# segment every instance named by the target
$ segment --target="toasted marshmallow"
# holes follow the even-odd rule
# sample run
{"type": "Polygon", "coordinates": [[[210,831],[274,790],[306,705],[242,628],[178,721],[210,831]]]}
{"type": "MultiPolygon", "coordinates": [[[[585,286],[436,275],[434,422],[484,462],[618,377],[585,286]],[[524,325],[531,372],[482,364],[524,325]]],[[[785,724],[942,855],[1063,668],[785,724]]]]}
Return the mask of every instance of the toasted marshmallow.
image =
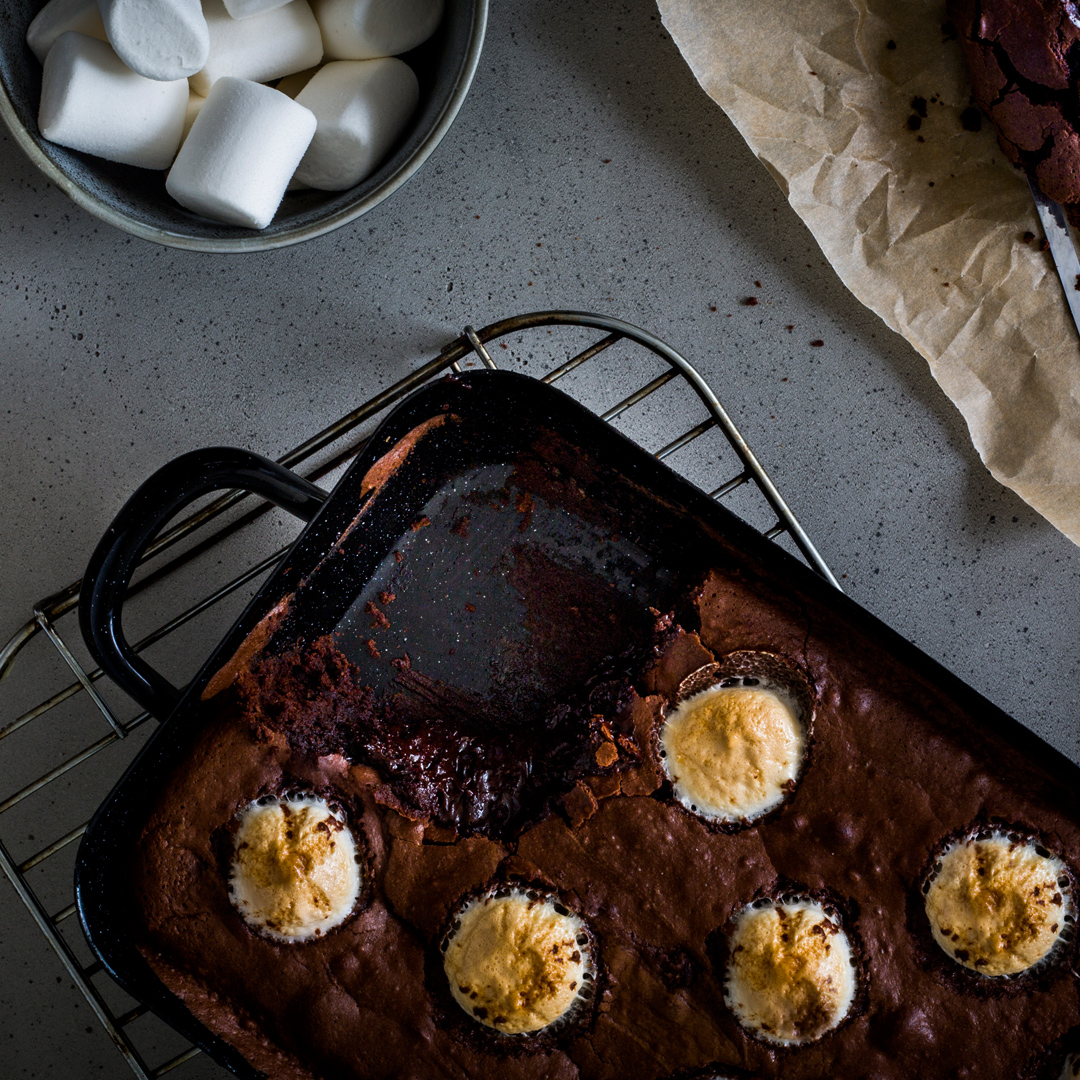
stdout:
{"type": "Polygon", "coordinates": [[[925,907],[934,940],[954,961],[981,974],[994,977],[1019,974],[1045,958],[1056,945],[1072,912],[1071,890],[1063,862],[1045,852],[1041,854],[1034,843],[1012,839],[996,831],[980,838],[969,836],[951,844],[943,851],[925,894],[925,907]]]}
{"type": "Polygon", "coordinates": [[[356,841],[346,823],[325,801],[310,794],[255,801],[240,813],[229,880],[231,901],[251,927],[277,941],[290,943],[307,941],[341,924],[355,908],[362,884],[356,841]]]}
{"type": "Polygon", "coordinates": [[[500,894],[489,894],[470,900],[461,908],[443,945],[444,968],[454,1000],[475,1020],[506,1035],[534,1034],[561,1019],[590,994],[595,971],[591,945],[583,920],[549,897],[514,889],[500,894]]]}
{"type": "Polygon", "coordinates": [[[806,898],[798,900],[758,902],[747,907],[737,918],[729,943],[729,958],[725,981],[725,1001],[743,1027],[764,1041],[781,1045],[799,1045],[817,1040],[840,1024],[853,1006],[858,983],[850,941],[838,921],[819,904],[806,898]]]}
{"type": "Polygon", "coordinates": [[[756,680],[757,685],[714,686],[686,698],[668,715],[660,733],[662,760],[677,800],[704,819],[720,822],[733,822],[756,819],[779,805],[798,776],[806,748],[806,731],[794,699],[782,686],[763,680],[756,680]]]}

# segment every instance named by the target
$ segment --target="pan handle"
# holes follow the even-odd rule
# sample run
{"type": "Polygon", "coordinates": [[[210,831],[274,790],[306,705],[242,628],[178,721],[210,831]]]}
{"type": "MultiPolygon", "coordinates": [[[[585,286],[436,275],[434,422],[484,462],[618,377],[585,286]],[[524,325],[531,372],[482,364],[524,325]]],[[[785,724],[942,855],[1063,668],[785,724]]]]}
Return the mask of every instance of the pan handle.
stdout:
{"type": "Polygon", "coordinates": [[[177,512],[203,494],[220,489],[239,489],[257,494],[309,522],[329,496],[323,490],[274,461],[257,454],[228,446],[198,450],[178,457],[154,473],[123,506],[94,551],[81,584],[79,610],[80,628],[88,649],[103,670],[142,707],[161,720],[170,714],[183,693],[137,655],[124,637],[121,624],[122,609],[130,580],[148,544],[177,512]]]}

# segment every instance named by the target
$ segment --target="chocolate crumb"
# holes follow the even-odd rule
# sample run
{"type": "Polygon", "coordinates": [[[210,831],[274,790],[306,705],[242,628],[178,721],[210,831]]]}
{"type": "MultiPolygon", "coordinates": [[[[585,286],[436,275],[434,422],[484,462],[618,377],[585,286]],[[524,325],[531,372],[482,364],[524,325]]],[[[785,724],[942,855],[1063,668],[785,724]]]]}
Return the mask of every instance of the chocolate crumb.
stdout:
{"type": "Polygon", "coordinates": [[[476,609],[472,603],[466,603],[465,608],[466,612],[471,613],[475,613],[476,609]]]}
{"type": "Polygon", "coordinates": [[[924,97],[916,95],[911,102],[911,107],[914,113],[923,118],[927,118],[927,101],[924,97]]]}
{"type": "Polygon", "coordinates": [[[389,604],[396,599],[396,594],[387,590],[383,590],[378,593],[379,600],[384,606],[389,604]]]}
{"type": "Polygon", "coordinates": [[[1042,238],[1038,244],[1039,250],[1044,252],[1048,251],[1050,246],[1048,241],[1046,238],[1042,238]]]}
{"type": "Polygon", "coordinates": [[[756,306],[759,302],[756,297],[751,296],[743,299],[742,302],[745,306],[756,306]]]}
{"type": "Polygon", "coordinates": [[[821,339],[815,339],[810,342],[811,347],[821,347],[824,345],[824,341],[821,339]]]}
{"type": "Polygon", "coordinates": [[[909,130],[916,131],[921,128],[922,118],[916,114],[912,114],[907,121],[907,126],[909,130]]]}
{"type": "Polygon", "coordinates": [[[897,46],[895,41],[890,39],[886,44],[886,48],[889,50],[896,50],[897,46]]]}
{"type": "Polygon", "coordinates": [[[403,553],[398,550],[394,550],[394,555],[396,562],[400,564],[404,559],[403,553]]]}
{"type": "Polygon", "coordinates": [[[977,132],[981,131],[982,125],[982,114],[980,109],[975,106],[969,106],[960,113],[960,121],[964,130],[971,132],[977,132]]]}
{"type": "Polygon", "coordinates": [[[379,609],[373,601],[368,601],[365,605],[364,611],[372,618],[372,628],[379,629],[385,629],[390,627],[390,621],[384,612],[379,609]]]}
{"type": "Polygon", "coordinates": [[[432,524],[430,519],[427,515],[421,516],[421,517],[411,525],[411,529],[413,532],[417,532],[421,529],[432,524]]]}
{"type": "Polygon", "coordinates": [[[468,532],[470,520],[469,515],[465,515],[452,525],[452,532],[464,539],[468,538],[469,532],[468,532]]]}
{"type": "Polygon", "coordinates": [[[1076,291],[1080,291],[1080,274],[1077,274],[1075,279],[1074,288],[1076,291]]]}
{"type": "Polygon", "coordinates": [[[1035,234],[1030,231],[1025,231],[1022,235],[1022,242],[1026,244],[1030,244],[1035,238],[1035,234]]]}
{"type": "Polygon", "coordinates": [[[605,768],[614,764],[618,758],[618,751],[616,747],[612,742],[604,741],[597,749],[595,755],[596,761],[599,766],[605,768]]]}
{"type": "Polygon", "coordinates": [[[368,638],[365,643],[369,655],[374,659],[378,659],[381,657],[381,653],[376,644],[373,638],[368,638]]]}
{"type": "Polygon", "coordinates": [[[534,507],[534,503],[531,493],[527,492],[520,492],[515,501],[515,510],[522,515],[522,519],[518,527],[519,532],[524,533],[530,527],[534,507]]]}

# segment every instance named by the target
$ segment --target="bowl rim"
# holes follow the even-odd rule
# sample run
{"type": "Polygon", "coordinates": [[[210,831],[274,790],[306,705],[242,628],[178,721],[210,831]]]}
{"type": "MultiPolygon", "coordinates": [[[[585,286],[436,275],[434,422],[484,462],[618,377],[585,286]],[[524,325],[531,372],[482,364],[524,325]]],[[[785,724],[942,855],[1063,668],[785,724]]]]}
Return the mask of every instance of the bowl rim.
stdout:
{"type": "Polygon", "coordinates": [[[410,158],[365,197],[313,224],[301,225],[273,234],[215,238],[193,236],[141,222],[113,208],[73,180],[46,155],[19,119],[4,83],[0,79],[0,113],[17,143],[47,179],[93,216],[126,233],[172,248],[207,253],[239,253],[270,250],[290,246],[328,233],[356,219],[380,203],[411,179],[442,140],[456,117],[470,88],[478,65],[487,26],[489,0],[473,0],[473,23],[463,65],[453,90],[431,130],[410,158]]]}

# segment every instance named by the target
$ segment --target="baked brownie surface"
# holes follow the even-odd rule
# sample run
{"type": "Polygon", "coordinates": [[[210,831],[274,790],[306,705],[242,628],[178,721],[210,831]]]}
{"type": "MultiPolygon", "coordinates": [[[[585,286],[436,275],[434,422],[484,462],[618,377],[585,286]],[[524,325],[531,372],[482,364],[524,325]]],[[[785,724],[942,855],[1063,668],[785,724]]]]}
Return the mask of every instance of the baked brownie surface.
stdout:
{"type": "Polygon", "coordinates": [[[972,81],[974,99],[993,121],[1002,148],[1012,162],[1022,165],[1048,197],[1066,204],[1080,203],[1080,100],[1077,96],[1077,82],[1080,77],[1080,27],[1077,23],[1077,6],[1069,0],[949,0],[948,11],[959,32],[972,81]]]}
{"type": "MultiPolygon", "coordinates": [[[[1080,840],[1072,798],[1045,773],[838,616],[803,609],[751,574],[729,570],[708,575],[685,622],[699,622],[697,634],[672,629],[661,640],[659,655],[600,705],[621,749],[614,766],[566,770],[560,794],[513,833],[500,828],[463,837],[409,804],[408,791],[389,787],[385,760],[374,768],[353,744],[347,756],[334,748],[334,734],[370,724],[371,701],[326,641],[309,651],[330,681],[305,688],[332,719],[321,734],[291,732],[279,706],[259,712],[257,701],[278,701],[264,677],[220,697],[215,715],[160,793],[133,858],[134,918],[143,955],[200,1020],[274,1077],[604,1077],[655,1080],[710,1066],[735,1076],[784,1077],[1020,1077],[1080,1021],[1076,980],[1064,962],[1012,981],[967,976],[931,942],[918,885],[942,838],[981,821],[1001,821],[1035,834],[1070,866],[1080,866],[1080,840]],[[683,677],[714,659],[739,649],[774,652],[805,670],[816,697],[812,748],[793,797],[764,821],[733,833],[711,828],[672,800],[656,756],[654,731],[683,677]],[[448,914],[464,895],[500,877],[529,880],[557,892],[586,919],[598,942],[602,992],[587,1023],[547,1040],[487,1035],[447,998],[436,950],[448,914]],[[233,909],[226,890],[227,824],[252,798],[299,788],[315,791],[343,806],[367,853],[368,891],[355,917],[307,945],[281,945],[255,935],[233,909]],[[724,929],[748,901],[792,888],[836,902],[861,959],[862,988],[850,1019],[815,1044],[771,1047],[746,1034],[723,1003],[724,929]]],[[[590,750],[600,721],[580,713],[590,750]]]]}

